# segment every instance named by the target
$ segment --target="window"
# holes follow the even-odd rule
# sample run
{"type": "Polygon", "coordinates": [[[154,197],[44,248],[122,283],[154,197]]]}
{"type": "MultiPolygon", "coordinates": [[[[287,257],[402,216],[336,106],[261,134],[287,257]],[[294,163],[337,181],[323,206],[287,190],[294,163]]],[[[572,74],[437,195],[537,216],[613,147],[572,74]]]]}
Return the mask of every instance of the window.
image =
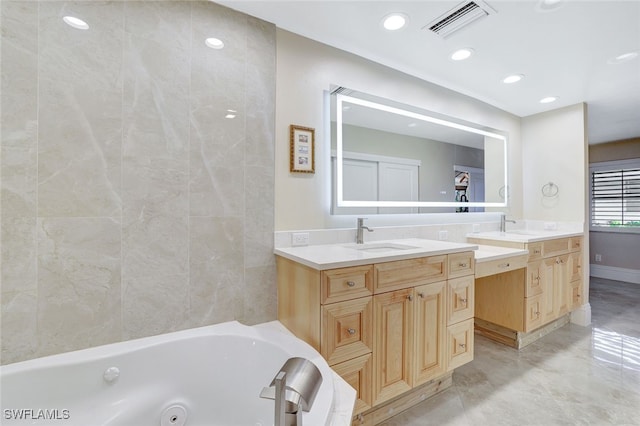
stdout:
{"type": "Polygon", "coordinates": [[[640,232],[640,160],[631,160],[592,164],[590,168],[591,174],[591,228],[595,230],[640,232]]]}

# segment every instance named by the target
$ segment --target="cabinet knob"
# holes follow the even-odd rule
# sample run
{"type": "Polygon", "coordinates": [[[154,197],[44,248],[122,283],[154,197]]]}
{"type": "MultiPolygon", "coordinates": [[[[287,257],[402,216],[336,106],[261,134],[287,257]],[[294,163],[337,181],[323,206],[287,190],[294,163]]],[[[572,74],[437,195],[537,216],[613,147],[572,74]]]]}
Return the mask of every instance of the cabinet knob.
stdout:
{"type": "Polygon", "coordinates": [[[462,348],[466,348],[466,344],[461,343],[458,345],[462,348]]]}
{"type": "Polygon", "coordinates": [[[413,300],[413,296],[412,295],[408,295],[407,298],[410,302],[411,301],[413,300]]]}
{"type": "Polygon", "coordinates": [[[459,267],[462,267],[463,268],[468,266],[468,264],[466,263],[459,263],[459,267]]]}
{"type": "Polygon", "coordinates": [[[540,316],[540,312],[535,312],[536,317],[537,316],[540,316]]]}
{"type": "Polygon", "coordinates": [[[501,263],[503,264],[499,264],[498,267],[501,268],[506,268],[510,266],[510,264],[508,263],[501,263]]]}
{"type": "Polygon", "coordinates": [[[349,334],[350,335],[354,335],[356,332],[356,330],[352,328],[348,328],[350,329],[347,329],[347,331],[349,334]]]}
{"type": "Polygon", "coordinates": [[[420,292],[419,294],[418,292],[419,297],[424,298],[424,293],[420,292]]]}
{"type": "Polygon", "coordinates": [[[460,300],[459,298],[460,302],[466,304],[468,299],[466,298],[460,298],[460,300]]]}
{"type": "Polygon", "coordinates": [[[347,281],[347,286],[352,287],[356,286],[355,285],[355,282],[353,281],[347,281]]]}

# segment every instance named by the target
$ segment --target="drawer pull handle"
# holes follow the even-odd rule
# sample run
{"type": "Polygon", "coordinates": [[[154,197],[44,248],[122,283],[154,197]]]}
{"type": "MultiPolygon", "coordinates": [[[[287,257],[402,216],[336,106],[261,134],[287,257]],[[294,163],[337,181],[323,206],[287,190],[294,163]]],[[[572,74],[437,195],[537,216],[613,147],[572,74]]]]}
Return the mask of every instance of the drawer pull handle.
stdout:
{"type": "Polygon", "coordinates": [[[412,295],[408,295],[407,298],[410,302],[411,301],[413,300],[413,296],[412,295]]]}
{"type": "Polygon", "coordinates": [[[542,252],[539,250],[534,250],[534,254],[539,254],[542,252]]]}
{"type": "Polygon", "coordinates": [[[468,299],[466,298],[461,298],[459,299],[461,303],[466,304],[468,299]]]}
{"type": "Polygon", "coordinates": [[[459,263],[459,265],[457,266],[464,268],[468,266],[468,264],[466,263],[459,263]]]}
{"type": "Polygon", "coordinates": [[[349,334],[350,335],[354,335],[356,332],[356,330],[352,328],[348,328],[350,329],[347,329],[347,331],[349,334]]]}
{"type": "Polygon", "coordinates": [[[350,287],[354,287],[355,286],[355,282],[353,281],[347,281],[347,285],[350,287]]]}
{"type": "Polygon", "coordinates": [[[498,267],[503,268],[509,267],[511,265],[508,263],[502,263],[504,264],[499,264],[498,267]]]}

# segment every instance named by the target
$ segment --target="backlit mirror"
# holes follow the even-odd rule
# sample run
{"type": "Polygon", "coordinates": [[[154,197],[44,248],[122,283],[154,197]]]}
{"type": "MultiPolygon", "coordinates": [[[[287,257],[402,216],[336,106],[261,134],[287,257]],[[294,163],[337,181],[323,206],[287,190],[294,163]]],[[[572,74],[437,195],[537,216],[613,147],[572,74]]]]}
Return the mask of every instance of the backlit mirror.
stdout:
{"type": "Polygon", "coordinates": [[[484,127],[341,87],[331,92],[331,117],[333,185],[333,214],[346,214],[457,212],[481,212],[487,207],[503,207],[507,205],[506,133],[484,127]]]}

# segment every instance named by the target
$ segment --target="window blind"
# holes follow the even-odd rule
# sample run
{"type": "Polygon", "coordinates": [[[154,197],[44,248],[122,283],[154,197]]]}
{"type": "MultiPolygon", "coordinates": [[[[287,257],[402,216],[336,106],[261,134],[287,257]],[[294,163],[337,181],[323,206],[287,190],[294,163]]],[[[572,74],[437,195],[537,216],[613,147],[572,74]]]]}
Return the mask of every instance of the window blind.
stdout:
{"type": "Polygon", "coordinates": [[[640,167],[631,169],[624,169],[592,171],[591,202],[591,225],[602,227],[640,227],[640,167]]]}

